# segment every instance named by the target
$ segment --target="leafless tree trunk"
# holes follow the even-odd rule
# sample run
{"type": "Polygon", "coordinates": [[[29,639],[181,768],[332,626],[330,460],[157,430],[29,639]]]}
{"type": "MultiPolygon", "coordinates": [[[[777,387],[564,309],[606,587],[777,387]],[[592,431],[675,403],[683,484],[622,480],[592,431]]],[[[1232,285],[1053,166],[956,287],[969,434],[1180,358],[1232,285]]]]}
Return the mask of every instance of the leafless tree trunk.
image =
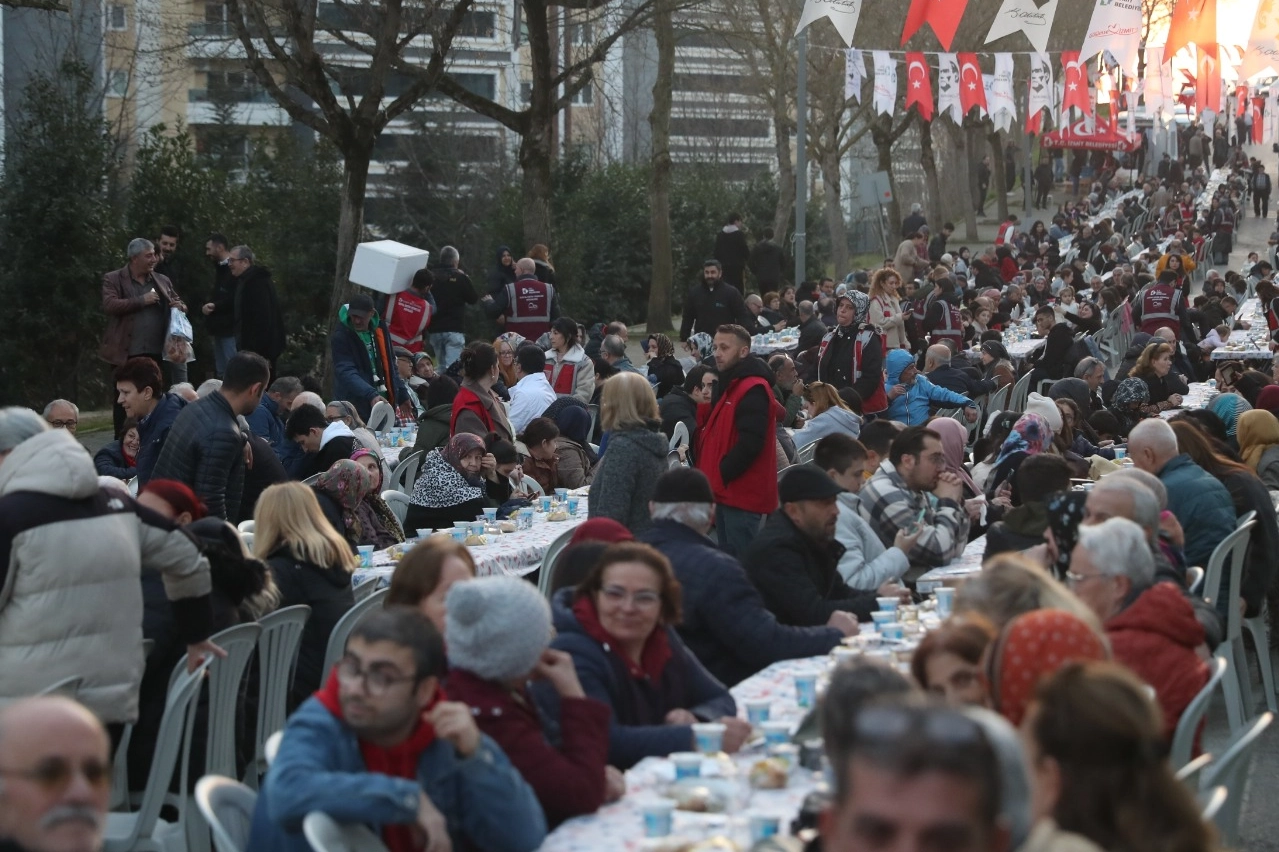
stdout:
{"type": "Polygon", "coordinates": [[[941,192],[932,138],[933,121],[919,121],[919,131],[921,151],[920,161],[924,172],[928,198],[927,216],[934,233],[940,229],[945,217],[943,211],[941,201],[941,192]]]}

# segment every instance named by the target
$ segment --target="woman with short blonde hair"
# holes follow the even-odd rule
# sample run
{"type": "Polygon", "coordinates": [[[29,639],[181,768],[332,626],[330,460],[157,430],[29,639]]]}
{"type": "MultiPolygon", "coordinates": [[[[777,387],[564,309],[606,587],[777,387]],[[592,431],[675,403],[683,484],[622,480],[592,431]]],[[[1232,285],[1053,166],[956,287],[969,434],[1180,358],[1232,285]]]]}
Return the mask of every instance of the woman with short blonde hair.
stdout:
{"type": "Polygon", "coordinates": [[[354,604],[351,575],[360,562],[344,539],[327,520],[312,489],[299,482],[287,482],[269,486],[260,497],[255,510],[254,554],[266,561],[280,593],[280,608],[303,604],[311,607],[311,613],[303,632],[289,706],[290,710],[319,688],[323,678],[323,665],[329,636],[337,622],[354,604]]]}
{"type": "Polygon", "coordinates": [[[652,524],[648,504],[656,481],[667,468],[668,441],[661,432],[658,408],[653,389],[645,377],[635,373],[619,373],[604,382],[601,398],[600,420],[607,442],[590,485],[589,496],[589,517],[609,517],[636,533],[652,524]]]}
{"type": "Polygon", "coordinates": [[[609,431],[644,426],[646,422],[660,417],[656,398],[651,385],[645,378],[637,373],[624,372],[607,379],[601,393],[600,420],[602,431],[609,431]]]}

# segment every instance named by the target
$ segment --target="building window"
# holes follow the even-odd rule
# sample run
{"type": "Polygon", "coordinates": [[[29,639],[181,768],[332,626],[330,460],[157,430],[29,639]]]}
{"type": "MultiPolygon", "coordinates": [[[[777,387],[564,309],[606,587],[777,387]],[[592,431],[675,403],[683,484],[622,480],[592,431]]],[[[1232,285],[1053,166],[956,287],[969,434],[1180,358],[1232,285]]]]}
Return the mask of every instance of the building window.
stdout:
{"type": "Polygon", "coordinates": [[[129,76],[127,70],[110,70],[107,75],[107,80],[106,93],[108,97],[119,98],[123,98],[127,95],[129,76]]]}
{"type": "Polygon", "coordinates": [[[450,75],[452,79],[465,89],[481,97],[491,100],[496,100],[496,76],[492,74],[470,73],[455,73],[450,75]]]}
{"type": "Polygon", "coordinates": [[[592,45],[594,42],[593,29],[593,25],[591,21],[584,21],[580,22],[569,22],[566,26],[566,39],[570,45],[592,45]]]}
{"type": "Polygon", "coordinates": [[[584,106],[590,106],[593,102],[593,91],[594,87],[591,82],[587,82],[583,87],[572,96],[571,101],[571,105],[584,106]]]}
{"type": "Polygon", "coordinates": [[[527,104],[531,102],[531,94],[532,86],[531,82],[522,82],[520,87],[521,95],[521,102],[527,104]]]}
{"type": "Polygon", "coordinates": [[[211,96],[222,100],[242,102],[254,100],[261,92],[261,88],[255,75],[248,71],[208,71],[207,76],[207,87],[211,96]]]}
{"type": "Polygon", "coordinates": [[[113,4],[108,7],[108,29],[112,31],[124,31],[128,29],[127,20],[127,8],[123,5],[113,4]]]}
{"type": "Polygon", "coordinates": [[[458,30],[458,35],[464,37],[491,39],[496,37],[496,18],[495,13],[488,11],[468,11],[464,16],[458,30]]]}

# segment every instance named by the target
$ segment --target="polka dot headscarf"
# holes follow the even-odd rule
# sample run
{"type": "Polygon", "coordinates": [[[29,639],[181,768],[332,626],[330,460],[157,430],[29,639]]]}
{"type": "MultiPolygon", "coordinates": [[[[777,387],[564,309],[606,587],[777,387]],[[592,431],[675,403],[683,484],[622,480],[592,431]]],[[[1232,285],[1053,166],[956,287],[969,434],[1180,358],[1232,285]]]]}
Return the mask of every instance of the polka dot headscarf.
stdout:
{"type": "Polygon", "coordinates": [[[988,675],[990,690],[995,709],[1015,726],[1020,725],[1041,679],[1051,675],[1069,661],[1107,660],[1110,654],[1100,639],[1086,623],[1073,614],[1061,610],[1043,609],[1023,614],[1007,624],[991,652],[988,675]]]}

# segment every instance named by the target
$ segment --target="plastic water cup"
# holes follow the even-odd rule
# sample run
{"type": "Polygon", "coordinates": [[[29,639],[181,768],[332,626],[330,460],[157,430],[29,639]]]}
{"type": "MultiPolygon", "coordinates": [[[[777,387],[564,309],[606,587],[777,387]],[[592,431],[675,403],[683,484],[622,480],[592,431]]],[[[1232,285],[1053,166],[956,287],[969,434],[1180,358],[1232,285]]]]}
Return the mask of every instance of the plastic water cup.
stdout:
{"type": "Polygon", "coordinates": [[[463,543],[467,536],[467,530],[462,528],[455,527],[450,533],[453,539],[459,543],[463,543]]]}
{"type": "Polygon", "coordinates": [[[884,624],[892,623],[896,617],[896,613],[891,611],[877,611],[872,614],[872,620],[876,630],[880,630],[884,624]]]}
{"type": "Polygon", "coordinates": [[[722,741],[726,726],[721,723],[696,723],[692,727],[698,751],[705,754],[714,754],[722,751],[722,741]]]}
{"type": "Polygon", "coordinates": [[[1126,447],[1115,446],[1114,449],[1115,460],[1123,460],[1126,456],[1126,447]]]}
{"type": "Polygon", "coordinates": [[[790,736],[790,723],[785,721],[770,721],[761,722],[760,727],[763,732],[765,739],[765,743],[770,746],[786,744],[789,740],[790,736]]]}
{"type": "Polygon", "coordinates": [[[525,530],[531,529],[533,521],[534,511],[531,507],[524,507],[519,510],[518,517],[518,524],[520,529],[525,530]]]}
{"type": "Polygon", "coordinates": [[[837,666],[856,659],[860,656],[860,650],[842,645],[835,648],[833,653],[834,661],[837,666]]]}
{"type": "Polygon", "coordinates": [[[885,639],[896,640],[902,640],[904,637],[904,626],[899,622],[891,622],[881,626],[880,629],[881,636],[885,639]]]}
{"type": "Polygon", "coordinates": [[[469,533],[473,536],[483,536],[485,529],[485,521],[474,521],[469,523],[469,533]]]}
{"type": "Polygon", "coordinates": [[[434,530],[428,529],[420,529],[420,528],[416,530],[417,535],[420,539],[424,540],[428,538],[433,534],[434,530]]]}
{"type": "Polygon", "coordinates": [[[953,608],[955,589],[951,587],[943,587],[936,588],[935,592],[937,604],[937,612],[940,617],[945,618],[949,617],[953,613],[953,608]]]}
{"type": "Polygon", "coordinates": [[[744,702],[748,721],[753,726],[758,727],[763,723],[769,721],[771,706],[771,702],[765,698],[758,700],[753,700],[744,702]]]}
{"type": "Polygon", "coordinates": [[[776,815],[762,814],[751,814],[749,823],[750,844],[755,844],[778,835],[780,830],[780,817],[776,815]]]}
{"type": "Polygon", "coordinates": [[[358,549],[361,567],[367,568],[372,567],[372,557],[374,550],[374,545],[359,545],[358,549]]]}
{"type": "Polygon", "coordinates": [[[644,804],[641,809],[646,837],[664,837],[670,835],[672,830],[672,818],[675,805],[673,801],[667,800],[654,800],[644,804]]]}
{"type": "Polygon", "coordinates": [[[567,499],[567,507],[568,513],[572,516],[576,516],[580,505],[580,498],[576,496],[569,496],[567,499]]]}
{"type": "Polygon", "coordinates": [[[816,703],[816,696],[817,674],[797,674],[795,678],[795,686],[798,706],[807,709],[814,707],[816,703]]]}
{"type": "Polygon", "coordinates": [[[468,531],[471,523],[470,521],[454,521],[453,525],[455,529],[460,529],[464,531],[468,531]]]}
{"type": "Polygon", "coordinates": [[[879,610],[882,611],[895,613],[899,605],[899,599],[896,597],[877,597],[876,599],[879,610]]]}
{"type": "Polygon", "coordinates": [[[698,752],[678,752],[672,754],[670,758],[675,768],[675,777],[676,781],[688,778],[700,777],[700,772],[703,759],[703,755],[698,752]]]}
{"type": "Polygon", "coordinates": [[[539,499],[539,511],[543,513],[549,513],[551,510],[552,498],[548,496],[541,496],[539,499]]]}
{"type": "Polygon", "coordinates": [[[568,495],[568,489],[564,488],[556,488],[554,492],[556,501],[563,503],[567,501],[568,495]]]}
{"type": "Polygon", "coordinates": [[[495,523],[497,519],[497,508],[483,508],[483,514],[486,522],[490,524],[495,523]]]}

